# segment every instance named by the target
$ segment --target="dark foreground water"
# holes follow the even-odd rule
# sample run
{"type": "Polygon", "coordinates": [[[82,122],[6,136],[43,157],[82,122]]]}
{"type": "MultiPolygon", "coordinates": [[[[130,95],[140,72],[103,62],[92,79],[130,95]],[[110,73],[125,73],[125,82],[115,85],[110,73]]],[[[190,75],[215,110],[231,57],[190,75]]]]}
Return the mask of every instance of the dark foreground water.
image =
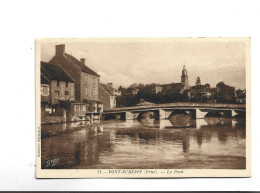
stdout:
{"type": "Polygon", "coordinates": [[[153,120],[147,119],[140,121],[124,121],[116,120],[102,121],[98,123],[80,122],[65,124],[46,125],[42,127],[42,168],[47,169],[62,168],[67,169],[71,168],[90,169],[145,169],[143,168],[155,169],[245,169],[246,165],[246,138],[245,123],[244,119],[226,119],[215,117],[208,117],[204,119],[194,120],[184,116],[180,117],[176,116],[168,120],[153,120]]]}

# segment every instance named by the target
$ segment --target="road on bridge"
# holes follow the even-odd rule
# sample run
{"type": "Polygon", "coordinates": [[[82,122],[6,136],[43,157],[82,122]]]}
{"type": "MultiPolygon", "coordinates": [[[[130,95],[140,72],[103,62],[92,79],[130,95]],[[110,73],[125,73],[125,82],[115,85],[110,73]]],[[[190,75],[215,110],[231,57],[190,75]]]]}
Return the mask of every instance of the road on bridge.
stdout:
{"type": "Polygon", "coordinates": [[[140,106],[142,105],[126,107],[114,108],[108,110],[104,110],[104,114],[107,113],[118,112],[129,111],[151,109],[158,109],[177,108],[189,108],[196,109],[194,108],[207,109],[232,109],[245,111],[246,109],[246,104],[227,104],[209,103],[197,103],[181,102],[177,102],[179,103],[174,103],[158,104],[146,105],[140,106]]]}

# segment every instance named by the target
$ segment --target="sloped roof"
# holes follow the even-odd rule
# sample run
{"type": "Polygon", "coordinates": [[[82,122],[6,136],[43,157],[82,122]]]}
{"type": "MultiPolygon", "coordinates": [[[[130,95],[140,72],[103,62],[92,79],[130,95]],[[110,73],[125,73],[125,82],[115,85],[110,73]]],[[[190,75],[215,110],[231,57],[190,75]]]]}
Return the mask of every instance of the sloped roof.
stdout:
{"type": "Polygon", "coordinates": [[[87,74],[91,74],[95,76],[99,76],[98,74],[84,64],[74,57],[66,53],[64,55],[67,57],[75,64],[84,72],[89,73],[87,74]]]}
{"type": "Polygon", "coordinates": [[[41,73],[41,78],[40,83],[43,84],[50,84],[50,78],[49,80],[46,76],[46,73],[41,73]]]}
{"type": "Polygon", "coordinates": [[[60,64],[64,63],[68,64],[68,66],[72,65],[76,66],[75,65],[83,72],[96,76],[101,76],[99,75],[91,69],[74,57],[73,56],[66,53],[62,54],[64,55],[55,55],[50,61],[50,63],[60,64]]]}
{"type": "Polygon", "coordinates": [[[43,77],[44,78],[40,80],[42,81],[53,80],[61,81],[72,82],[74,83],[74,80],[69,76],[66,73],[60,66],[44,62],[41,61],[41,74],[43,77]]]}
{"type": "Polygon", "coordinates": [[[101,86],[108,91],[110,91],[117,90],[115,89],[111,86],[106,84],[100,83],[101,86]]]}

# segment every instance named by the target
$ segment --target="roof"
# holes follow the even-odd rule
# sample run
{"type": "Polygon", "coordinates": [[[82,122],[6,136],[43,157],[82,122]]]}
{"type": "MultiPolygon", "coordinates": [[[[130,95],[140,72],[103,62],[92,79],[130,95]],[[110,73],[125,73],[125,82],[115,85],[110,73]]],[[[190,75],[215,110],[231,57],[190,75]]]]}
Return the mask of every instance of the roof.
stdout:
{"type": "Polygon", "coordinates": [[[67,66],[75,65],[83,72],[96,76],[101,76],[99,75],[91,69],[74,57],[73,56],[66,53],[62,54],[64,55],[55,55],[50,61],[50,63],[56,63],[54,64],[65,63],[69,65],[67,66]]]}
{"type": "Polygon", "coordinates": [[[190,88],[195,89],[204,89],[208,88],[207,85],[195,85],[197,86],[193,86],[190,88]]]}
{"type": "Polygon", "coordinates": [[[65,53],[65,56],[69,58],[69,59],[79,67],[80,67],[82,71],[87,73],[90,74],[94,75],[95,76],[99,76],[98,74],[84,64],[78,60],[74,57],[70,55],[65,53]]]}
{"type": "Polygon", "coordinates": [[[117,90],[115,89],[111,86],[106,84],[100,83],[101,86],[108,91],[110,91],[117,90]]]}
{"type": "Polygon", "coordinates": [[[162,85],[163,89],[163,92],[168,92],[177,93],[181,91],[184,86],[180,83],[174,83],[170,84],[166,84],[162,85]]]}
{"type": "Polygon", "coordinates": [[[50,84],[50,80],[51,81],[47,76],[46,78],[46,73],[41,73],[41,78],[40,83],[43,84],[50,84]]]}
{"type": "Polygon", "coordinates": [[[44,62],[41,61],[41,83],[46,83],[47,81],[54,80],[60,81],[73,82],[74,84],[74,81],[60,66],[44,62]]]}

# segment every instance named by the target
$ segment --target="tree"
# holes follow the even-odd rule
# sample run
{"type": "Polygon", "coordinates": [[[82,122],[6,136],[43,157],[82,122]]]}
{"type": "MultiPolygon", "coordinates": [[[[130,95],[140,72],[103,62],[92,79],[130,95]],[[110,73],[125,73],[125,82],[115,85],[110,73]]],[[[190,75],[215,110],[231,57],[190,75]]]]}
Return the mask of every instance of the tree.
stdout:
{"type": "Polygon", "coordinates": [[[120,85],[118,89],[120,91],[124,90],[122,89],[124,88],[120,85]]]}
{"type": "Polygon", "coordinates": [[[129,86],[131,87],[128,88],[134,89],[138,88],[138,84],[136,83],[135,83],[129,86]]]}
{"type": "Polygon", "coordinates": [[[225,86],[225,83],[223,81],[219,82],[216,86],[218,87],[219,86],[225,86]]]}
{"type": "Polygon", "coordinates": [[[139,83],[137,87],[138,89],[142,89],[146,86],[144,84],[140,83],[139,83]]]}
{"type": "Polygon", "coordinates": [[[196,80],[196,86],[201,85],[201,81],[199,75],[196,80]]]}

